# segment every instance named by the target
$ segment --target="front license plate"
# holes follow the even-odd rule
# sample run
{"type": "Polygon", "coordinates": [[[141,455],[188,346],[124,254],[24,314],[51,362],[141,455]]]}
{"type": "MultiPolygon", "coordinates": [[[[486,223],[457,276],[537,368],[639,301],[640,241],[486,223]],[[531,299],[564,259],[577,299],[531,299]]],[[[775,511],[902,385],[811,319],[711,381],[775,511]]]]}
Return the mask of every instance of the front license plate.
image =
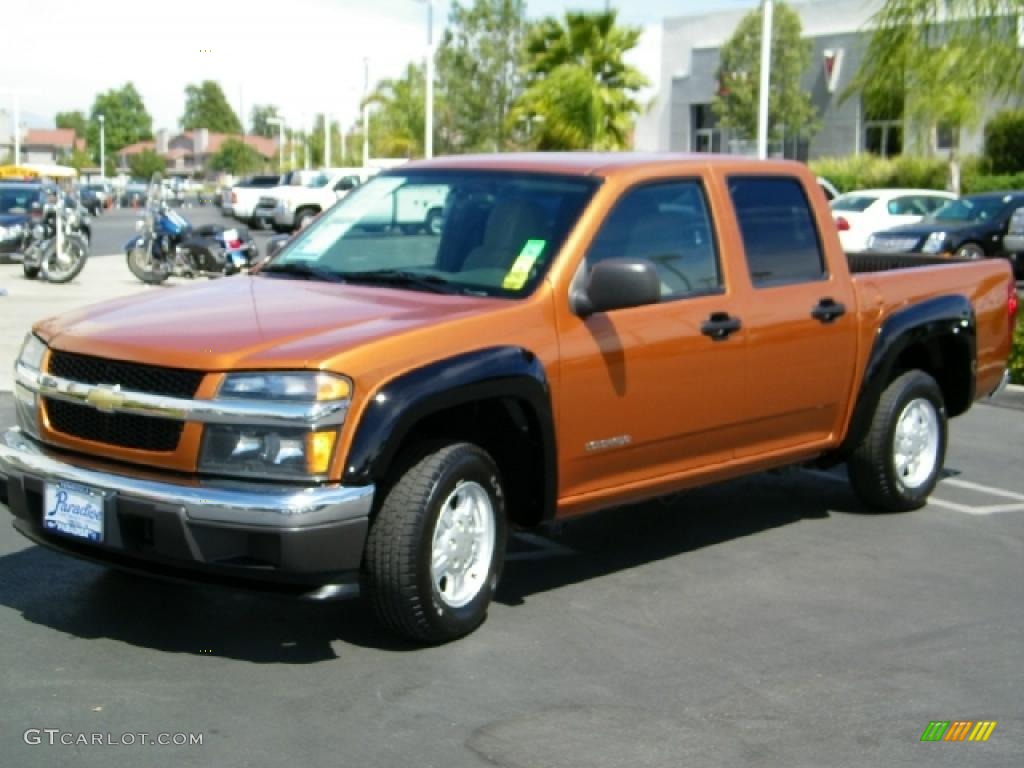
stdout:
{"type": "Polygon", "coordinates": [[[95,542],[103,542],[104,496],[99,492],[74,483],[61,482],[56,484],[47,483],[45,487],[43,517],[44,529],[95,542]]]}
{"type": "Polygon", "coordinates": [[[238,234],[236,229],[230,229],[223,232],[223,237],[226,242],[238,239],[238,234]]]}

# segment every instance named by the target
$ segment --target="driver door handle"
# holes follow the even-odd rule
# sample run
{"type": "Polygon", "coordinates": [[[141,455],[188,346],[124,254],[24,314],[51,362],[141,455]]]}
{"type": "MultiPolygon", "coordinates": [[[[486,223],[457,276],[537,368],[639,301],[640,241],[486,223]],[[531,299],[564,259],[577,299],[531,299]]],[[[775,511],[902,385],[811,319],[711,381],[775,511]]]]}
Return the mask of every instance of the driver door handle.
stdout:
{"type": "Polygon", "coordinates": [[[845,314],[846,310],[844,305],[835,301],[829,297],[821,298],[817,305],[811,311],[811,316],[824,324],[829,324],[845,314]]]}
{"type": "Polygon", "coordinates": [[[741,329],[741,322],[739,318],[733,317],[725,312],[714,312],[701,326],[701,332],[715,341],[721,341],[725,340],[733,333],[741,329]]]}

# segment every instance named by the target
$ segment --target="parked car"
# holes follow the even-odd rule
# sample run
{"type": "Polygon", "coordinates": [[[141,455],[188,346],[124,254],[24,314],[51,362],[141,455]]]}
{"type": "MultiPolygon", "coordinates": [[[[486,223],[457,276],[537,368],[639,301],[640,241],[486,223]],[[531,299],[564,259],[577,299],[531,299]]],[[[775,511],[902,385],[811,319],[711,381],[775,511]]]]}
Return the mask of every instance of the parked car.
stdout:
{"type": "Polygon", "coordinates": [[[226,215],[233,216],[244,223],[251,225],[257,225],[262,224],[253,217],[259,198],[268,190],[277,187],[282,183],[282,177],[275,175],[255,175],[241,180],[236,184],[224,190],[221,199],[221,210],[226,215]]]}
{"type": "MultiPolygon", "coordinates": [[[[984,261],[852,274],[813,176],[803,164],[706,156],[687,158],[581,153],[436,159],[385,172],[303,229],[258,271],[180,290],[147,292],[39,321],[26,338],[16,364],[18,426],[0,436],[0,482],[17,530],[46,548],[152,575],[260,584],[335,596],[363,594],[386,627],[424,644],[451,641],[479,628],[500,580],[509,530],[788,465],[848,463],[851,486],[867,509],[893,512],[923,507],[942,473],[952,419],[1004,386],[1017,300],[1007,263],[984,261]],[[416,184],[448,187],[442,238],[408,237],[396,231],[368,232],[359,223],[378,201],[416,184]]],[[[632,599],[671,599],[639,592],[632,599]]]]}
{"type": "Polygon", "coordinates": [[[96,216],[102,211],[104,204],[97,193],[96,190],[87,185],[81,185],[77,191],[77,198],[79,202],[91,215],[96,216]]]}
{"type": "Polygon", "coordinates": [[[303,228],[312,219],[335,204],[340,199],[379,172],[375,168],[350,168],[323,169],[311,178],[305,179],[301,185],[280,186],[267,191],[260,197],[255,215],[262,220],[269,215],[274,230],[280,234],[303,228]]]}
{"type": "Polygon", "coordinates": [[[1015,213],[1024,207],[1024,190],[971,195],[950,202],[921,222],[880,232],[870,237],[867,244],[868,250],[889,253],[919,253],[944,257],[955,257],[963,259],[1004,258],[1012,261],[1017,274],[1021,275],[1021,260],[1005,248],[1004,240],[1009,232],[1010,223],[1015,213]]]}
{"type": "Polygon", "coordinates": [[[956,195],[942,191],[907,189],[870,189],[846,193],[831,201],[830,206],[839,234],[840,241],[847,252],[857,252],[866,250],[868,238],[876,232],[914,223],[934,213],[949,201],[956,199],[956,195]]]}
{"type": "Polygon", "coordinates": [[[40,220],[46,197],[43,183],[5,180],[0,182],[0,261],[11,262],[13,254],[20,254],[30,233],[32,225],[40,220]]]}
{"type": "Polygon", "coordinates": [[[121,194],[120,201],[121,207],[143,207],[146,203],[149,184],[144,181],[134,180],[126,184],[121,194]]]}

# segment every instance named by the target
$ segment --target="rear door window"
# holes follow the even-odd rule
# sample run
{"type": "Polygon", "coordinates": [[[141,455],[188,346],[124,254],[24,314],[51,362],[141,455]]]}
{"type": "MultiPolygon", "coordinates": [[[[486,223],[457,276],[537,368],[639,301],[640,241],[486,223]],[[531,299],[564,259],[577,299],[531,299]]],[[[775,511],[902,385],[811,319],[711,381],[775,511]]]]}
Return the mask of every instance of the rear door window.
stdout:
{"type": "Polygon", "coordinates": [[[821,280],[827,276],[820,238],[813,214],[802,185],[797,178],[783,176],[766,176],[762,177],[730,177],[728,183],[729,191],[738,221],[750,274],[755,287],[767,287],[772,285],[821,280]]]}

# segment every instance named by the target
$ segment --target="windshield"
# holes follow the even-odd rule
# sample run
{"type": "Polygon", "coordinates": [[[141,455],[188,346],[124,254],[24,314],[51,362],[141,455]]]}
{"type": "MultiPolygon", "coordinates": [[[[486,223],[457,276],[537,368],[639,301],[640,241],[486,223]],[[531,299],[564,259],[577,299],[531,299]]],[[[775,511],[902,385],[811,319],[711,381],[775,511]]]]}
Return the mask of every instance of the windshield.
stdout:
{"type": "Polygon", "coordinates": [[[411,290],[428,290],[489,296],[521,297],[529,294],[541,279],[596,188],[598,180],[591,178],[567,178],[503,172],[438,171],[379,176],[348,195],[284,248],[263,270],[267,277],[291,275],[303,279],[335,279],[343,282],[385,284],[411,290]]]}
{"type": "Polygon", "coordinates": [[[933,219],[941,221],[977,222],[988,220],[998,215],[1006,206],[1007,202],[1001,198],[976,198],[972,199],[962,199],[949,202],[933,214],[933,219]]]}
{"type": "Polygon", "coordinates": [[[832,201],[829,205],[833,211],[858,212],[863,212],[874,203],[877,201],[878,197],[854,195],[844,195],[832,201]]]}
{"type": "Polygon", "coordinates": [[[328,183],[329,177],[324,174],[318,174],[307,181],[304,186],[311,188],[322,188],[328,183]]]}
{"type": "Polygon", "coordinates": [[[0,213],[11,214],[22,214],[27,213],[32,203],[38,199],[39,193],[38,188],[28,187],[22,188],[0,188],[0,213]]]}

